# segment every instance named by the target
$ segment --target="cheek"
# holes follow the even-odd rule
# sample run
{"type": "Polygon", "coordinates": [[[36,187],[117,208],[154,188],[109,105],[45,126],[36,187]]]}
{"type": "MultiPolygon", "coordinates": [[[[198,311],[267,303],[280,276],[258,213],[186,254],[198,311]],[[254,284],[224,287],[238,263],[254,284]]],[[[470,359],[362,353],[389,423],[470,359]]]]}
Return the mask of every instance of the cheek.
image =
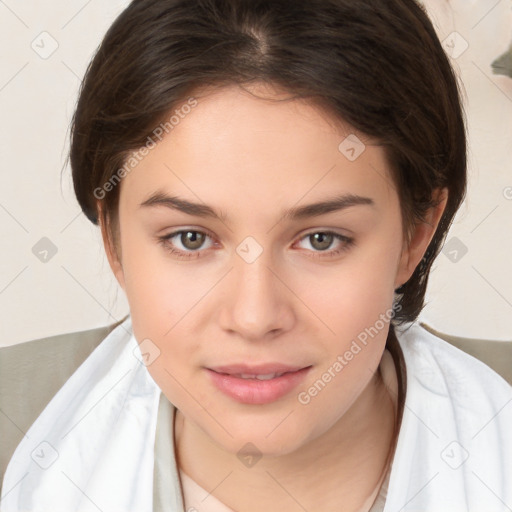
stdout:
{"type": "Polygon", "coordinates": [[[330,267],[324,267],[306,276],[302,275],[294,277],[296,293],[312,311],[318,319],[323,321],[326,334],[330,334],[342,335],[343,339],[356,335],[362,330],[374,324],[381,314],[387,312],[393,303],[395,274],[399,256],[399,244],[383,237],[366,243],[330,267]]]}
{"type": "MultiPolygon", "coordinates": [[[[139,343],[149,339],[153,350],[159,355],[147,368],[151,376],[170,401],[176,405],[186,405],[191,396],[184,389],[191,389],[196,374],[191,374],[191,368],[196,372],[196,360],[200,350],[199,337],[190,332],[191,324],[194,315],[193,306],[197,301],[196,294],[191,292],[183,278],[172,279],[172,275],[166,274],[163,268],[161,273],[156,266],[142,265],[138,268],[145,267],[145,272],[138,273],[130,282],[130,288],[127,287],[134,334],[139,343]]],[[[207,398],[201,395],[201,389],[194,389],[194,397],[202,403],[207,398]]]]}
{"type": "Polygon", "coordinates": [[[195,277],[189,275],[190,271],[179,265],[171,264],[166,260],[164,250],[156,244],[153,248],[149,244],[135,243],[127,236],[123,246],[124,259],[123,264],[125,279],[125,290],[130,310],[134,335],[139,343],[149,343],[152,348],[151,352],[159,354],[147,368],[152,377],[168,398],[175,403],[180,403],[185,398],[180,396],[180,383],[186,383],[189,378],[186,374],[187,366],[198,351],[198,338],[186,330],[190,327],[189,321],[194,312],[193,307],[208,288],[195,277]]]}
{"type": "Polygon", "coordinates": [[[171,261],[164,248],[155,241],[150,240],[147,234],[129,230],[122,238],[123,268],[125,287],[125,291],[129,304],[134,326],[147,338],[149,333],[158,330],[159,337],[170,330],[190,308],[197,299],[199,291],[204,289],[196,275],[192,275],[192,266],[181,265],[171,261]]]}
{"type": "MultiPolygon", "coordinates": [[[[322,327],[326,334],[318,337],[319,344],[322,355],[321,361],[311,379],[301,390],[299,402],[308,413],[310,419],[321,415],[325,424],[331,424],[340,418],[367,385],[379,364],[385,347],[390,321],[394,314],[392,309],[393,295],[393,273],[396,267],[397,250],[390,244],[386,253],[381,245],[379,250],[369,250],[361,254],[352,262],[341,266],[334,279],[325,279],[323,293],[314,292],[309,299],[315,306],[324,324],[328,325],[330,333],[322,327]]],[[[319,428],[312,423],[311,428],[319,428]]]]}

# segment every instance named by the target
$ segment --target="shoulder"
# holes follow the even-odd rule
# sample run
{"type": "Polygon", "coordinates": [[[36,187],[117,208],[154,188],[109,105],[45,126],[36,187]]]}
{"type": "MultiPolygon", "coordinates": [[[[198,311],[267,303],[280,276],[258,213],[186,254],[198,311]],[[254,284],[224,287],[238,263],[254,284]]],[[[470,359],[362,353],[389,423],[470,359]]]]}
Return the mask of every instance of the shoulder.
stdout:
{"type": "Polygon", "coordinates": [[[114,328],[121,324],[127,317],[113,324],[86,330],[61,334],[33,340],[9,346],[0,347],[0,378],[7,374],[13,375],[18,381],[21,373],[26,378],[36,378],[38,374],[45,372],[51,374],[56,370],[62,375],[68,376],[69,371],[73,372],[114,328]]]}
{"type": "Polygon", "coordinates": [[[512,479],[512,387],[503,377],[482,361],[423,328],[417,323],[395,328],[405,362],[407,388],[403,416],[390,483],[386,512],[394,510],[449,510],[455,512],[470,510],[501,510],[501,504],[512,501],[512,489],[508,484],[512,479]],[[417,492],[424,487],[426,492],[417,492]]]}
{"type": "Polygon", "coordinates": [[[17,446],[29,428],[57,392],[74,372],[117,324],[108,326],[52,336],[0,348],[0,411],[0,432],[2,432],[2,441],[0,449],[0,484],[8,462],[17,446]]]}
{"type": "MultiPolygon", "coordinates": [[[[23,392],[28,390],[39,391],[47,387],[51,388],[53,384],[63,385],[65,381],[107,335],[114,326],[106,326],[88,330],[57,335],[0,348],[0,377],[1,381],[0,394],[3,403],[11,395],[18,390],[23,392]]],[[[29,396],[23,396],[24,400],[29,396]]]]}
{"type": "Polygon", "coordinates": [[[455,338],[457,346],[452,343],[429,331],[417,323],[412,323],[396,330],[397,336],[407,362],[414,372],[414,379],[424,386],[430,387],[439,392],[451,390],[456,392],[453,396],[454,400],[463,399],[471,393],[488,395],[496,393],[500,396],[511,397],[512,387],[502,375],[489,366],[490,358],[485,353],[486,343],[501,358],[500,362],[507,366],[512,365],[512,344],[507,342],[501,342],[455,338]],[[495,347],[502,345],[499,350],[495,347]]]}
{"type": "Polygon", "coordinates": [[[75,356],[80,357],[81,354],[87,352],[87,349],[97,344],[102,335],[108,333],[109,326],[88,330],[62,334],[33,340],[9,346],[0,347],[0,364],[3,369],[7,370],[13,365],[20,369],[24,368],[31,363],[36,364],[41,357],[46,361],[66,361],[65,356],[75,356]],[[80,353],[75,353],[78,347],[80,353]]]}
{"type": "Polygon", "coordinates": [[[474,462],[479,459],[483,462],[486,458],[496,461],[501,460],[502,470],[512,478],[512,439],[510,435],[512,428],[512,387],[503,377],[482,361],[414,323],[397,337],[403,350],[407,374],[407,385],[406,404],[414,410],[439,436],[440,441],[446,436],[451,436],[468,449],[472,447],[474,462]]]}
{"type": "MultiPolygon", "coordinates": [[[[468,413],[472,411],[476,415],[496,412],[504,407],[512,398],[512,386],[498,373],[480,359],[432,333],[416,323],[408,325],[403,331],[397,330],[397,337],[404,354],[408,376],[408,383],[439,396],[448,397],[454,408],[463,409],[468,413]]],[[[512,406],[500,418],[512,427],[512,406]]],[[[510,354],[507,356],[512,357],[512,345],[506,344],[510,354]]]]}

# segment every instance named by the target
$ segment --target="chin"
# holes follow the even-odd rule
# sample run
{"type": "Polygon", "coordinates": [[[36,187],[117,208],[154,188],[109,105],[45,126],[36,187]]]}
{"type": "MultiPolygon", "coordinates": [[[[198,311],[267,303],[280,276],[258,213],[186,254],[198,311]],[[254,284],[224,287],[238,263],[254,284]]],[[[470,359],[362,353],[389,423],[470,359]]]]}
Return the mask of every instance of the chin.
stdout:
{"type": "Polygon", "coordinates": [[[292,419],[294,413],[290,414],[289,420],[282,421],[290,413],[280,414],[278,418],[273,417],[258,421],[256,425],[254,420],[247,419],[235,422],[226,420],[222,420],[231,436],[215,427],[213,431],[209,429],[204,431],[223,449],[239,457],[254,450],[256,456],[275,457],[283,456],[294,452],[300,449],[315,437],[312,432],[306,431],[302,428],[298,432],[295,427],[299,424],[297,418],[292,419]]]}

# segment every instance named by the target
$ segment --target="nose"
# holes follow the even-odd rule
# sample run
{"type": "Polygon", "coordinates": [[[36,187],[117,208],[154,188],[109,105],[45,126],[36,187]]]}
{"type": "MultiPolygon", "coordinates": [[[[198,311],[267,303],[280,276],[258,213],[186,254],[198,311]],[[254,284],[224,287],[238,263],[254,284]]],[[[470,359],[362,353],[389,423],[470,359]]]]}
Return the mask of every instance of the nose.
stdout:
{"type": "Polygon", "coordinates": [[[295,321],[295,317],[292,300],[294,295],[285,284],[284,280],[273,267],[265,250],[255,261],[248,263],[236,254],[234,256],[234,267],[227,277],[224,299],[221,306],[220,319],[221,326],[224,330],[238,333],[241,338],[255,341],[273,338],[291,329],[295,321]]]}

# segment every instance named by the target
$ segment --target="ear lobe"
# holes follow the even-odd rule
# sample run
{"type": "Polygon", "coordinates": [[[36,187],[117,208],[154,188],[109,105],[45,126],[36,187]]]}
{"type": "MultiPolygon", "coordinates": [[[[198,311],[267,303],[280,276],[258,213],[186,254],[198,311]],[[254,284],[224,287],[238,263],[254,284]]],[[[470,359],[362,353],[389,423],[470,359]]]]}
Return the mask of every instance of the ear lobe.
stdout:
{"type": "Polygon", "coordinates": [[[395,289],[407,282],[410,278],[423,257],[437,229],[440,220],[444,211],[448,197],[448,190],[445,188],[434,191],[433,198],[439,203],[427,211],[425,217],[425,221],[417,223],[408,245],[404,241],[404,246],[399,264],[395,281],[395,289]]]}
{"type": "Polygon", "coordinates": [[[101,207],[98,202],[98,221],[100,225],[101,233],[105,252],[111,269],[117,281],[123,290],[125,289],[124,273],[118,250],[116,250],[114,242],[109,235],[109,228],[104,224],[101,212],[101,207]]]}

